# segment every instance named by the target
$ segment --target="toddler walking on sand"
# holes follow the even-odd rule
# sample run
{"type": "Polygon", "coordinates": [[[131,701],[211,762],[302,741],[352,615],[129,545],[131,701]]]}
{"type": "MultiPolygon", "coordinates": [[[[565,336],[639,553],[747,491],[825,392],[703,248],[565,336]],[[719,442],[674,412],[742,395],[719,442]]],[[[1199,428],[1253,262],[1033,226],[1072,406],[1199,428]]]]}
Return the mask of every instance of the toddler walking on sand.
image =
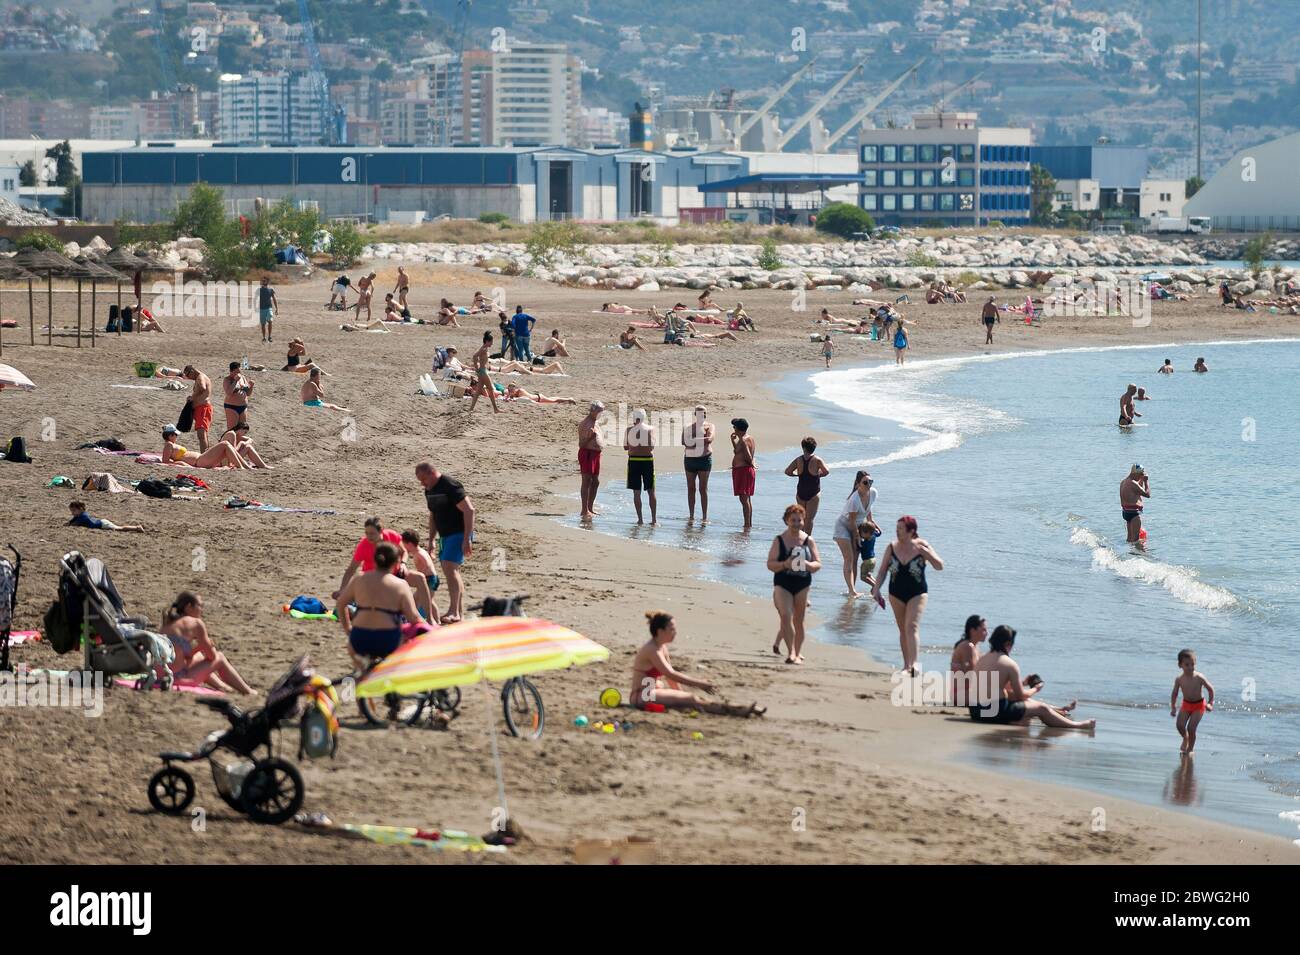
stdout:
{"type": "Polygon", "coordinates": [[[1180,752],[1191,755],[1195,745],[1197,727],[1203,715],[1213,709],[1214,689],[1204,675],[1195,670],[1196,658],[1192,649],[1182,649],[1178,655],[1178,662],[1182,669],[1181,674],[1176,678],[1171,695],[1171,717],[1177,715],[1176,726],[1183,740],[1180,752]],[[1180,689],[1184,697],[1180,711],[1175,709],[1180,689]]]}

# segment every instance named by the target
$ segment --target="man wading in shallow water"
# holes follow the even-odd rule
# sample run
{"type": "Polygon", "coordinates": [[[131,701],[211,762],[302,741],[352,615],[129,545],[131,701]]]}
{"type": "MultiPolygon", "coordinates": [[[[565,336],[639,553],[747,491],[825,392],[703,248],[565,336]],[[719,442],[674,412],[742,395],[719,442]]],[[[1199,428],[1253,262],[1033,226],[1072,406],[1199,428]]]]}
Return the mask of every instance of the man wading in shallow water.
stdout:
{"type": "Polygon", "coordinates": [[[595,515],[594,504],[599,485],[600,462],[602,446],[601,438],[596,426],[599,416],[606,409],[602,402],[596,401],[591,403],[588,414],[578,424],[578,458],[581,480],[580,494],[581,500],[581,521],[590,521],[595,515]]]}
{"type": "Polygon", "coordinates": [[[1150,498],[1149,478],[1140,464],[1134,464],[1130,472],[1120,484],[1120,499],[1123,519],[1127,528],[1127,543],[1140,545],[1143,531],[1141,518],[1143,509],[1142,498],[1150,498]]]}

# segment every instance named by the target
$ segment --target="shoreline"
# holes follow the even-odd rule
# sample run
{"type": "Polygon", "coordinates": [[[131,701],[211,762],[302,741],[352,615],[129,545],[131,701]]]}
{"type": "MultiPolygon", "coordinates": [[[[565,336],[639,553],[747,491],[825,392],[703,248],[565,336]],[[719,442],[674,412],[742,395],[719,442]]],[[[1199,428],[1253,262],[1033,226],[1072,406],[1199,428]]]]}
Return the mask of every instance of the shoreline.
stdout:
{"type": "MultiPolygon", "coordinates": [[[[814,402],[825,401],[811,394],[802,402],[788,401],[776,392],[779,383],[826,373],[826,369],[814,367],[806,371],[788,371],[758,384],[758,394],[746,397],[745,412],[753,432],[775,436],[775,453],[798,454],[800,436],[815,429],[823,446],[845,437],[815,425],[811,413],[814,402]]],[[[1279,848],[1300,847],[1300,840],[1290,840],[1284,835],[1245,825],[1224,822],[1193,810],[1167,809],[1158,803],[1118,796],[1101,788],[1079,786],[1066,781],[1045,779],[1031,771],[1012,772],[1015,780],[1076,803],[1090,799],[1124,803],[1128,812],[1149,812],[1177,819],[1191,817],[1199,824],[1249,841],[1260,839],[1279,848]]],[[[919,360],[928,364],[990,361],[1049,355],[1199,346],[1224,346],[1296,342],[1300,336],[1257,338],[1234,337],[1206,339],[1195,334],[1172,341],[1110,345],[1081,344],[1077,341],[1052,342],[1050,347],[1013,350],[1003,347],[978,355],[943,352],[919,360]]],[[[835,670],[860,664],[872,690],[893,688],[888,678],[894,669],[866,648],[847,646],[815,639],[826,623],[810,606],[806,619],[810,642],[835,670]]],[[[950,772],[972,772],[992,780],[1005,780],[1003,775],[974,758],[975,740],[959,732],[942,737],[919,731],[916,736],[939,752],[925,760],[931,771],[940,776],[950,772]]],[[[732,604],[737,597],[750,609],[755,627],[771,626],[772,611],[763,601],[732,583],[709,578],[705,583],[726,593],[713,599],[732,604]]],[[[718,557],[667,543],[655,545],[687,559],[693,569],[718,562],[718,557]]],[[[937,715],[967,726],[965,716],[950,706],[901,706],[916,715],[937,715]]],[[[850,371],[890,366],[887,355],[880,361],[836,365],[830,371],[850,371]]],[[[749,382],[742,379],[715,382],[721,392],[749,382]]],[[[619,540],[617,532],[600,532],[603,536],[619,540]]],[[[614,461],[622,465],[621,452],[614,452],[614,461]]],[[[877,419],[899,425],[896,419],[885,417],[877,419]]],[[[567,504],[577,493],[563,495],[567,504]]],[[[852,752],[840,751],[851,760],[852,752]]]]}

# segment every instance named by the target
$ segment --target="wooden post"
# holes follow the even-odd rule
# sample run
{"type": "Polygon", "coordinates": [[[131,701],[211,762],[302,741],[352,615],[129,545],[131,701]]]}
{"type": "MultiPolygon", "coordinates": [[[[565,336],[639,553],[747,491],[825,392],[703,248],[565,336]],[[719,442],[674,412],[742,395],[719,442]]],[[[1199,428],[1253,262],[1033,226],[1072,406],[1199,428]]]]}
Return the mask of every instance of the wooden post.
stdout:
{"type": "Polygon", "coordinates": [[[47,270],[47,310],[48,314],[47,337],[47,345],[52,345],[53,314],[52,299],[52,270],[47,270]]]}
{"type": "Polygon", "coordinates": [[[121,283],[119,279],[116,283],[117,297],[117,305],[119,309],[117,327],[117,334],[120,339],[121,336],[121,330],[122,320],[121,320],[122,304],[121,283]]]}
{"type": "Polygon", "coordinates": [[[3,356],[3,321],[2,298],[2,289],[0,289],[0,356],[3,356]]]}
{"type": "Polygon", "coordinates": [[[29,318],[30,340],[31,345],[35,345],[34,328],[34,302],[33,279],[30,275],[27,281],[29,296],[29,318]]]}
{"type": "Polygon", "coordinates": [[[91,325],[91,347],[94,348],[96,343],[96,328],[97,316],[96,309],[97,305],[96,301],[97,297],[97,282],[92,279],[91,325]]]}
{"type": "Polygon", "coordinates": [[[77,281],[77,348],[81,348],[82,314],[82,279],[78,278],[77,281]]]}

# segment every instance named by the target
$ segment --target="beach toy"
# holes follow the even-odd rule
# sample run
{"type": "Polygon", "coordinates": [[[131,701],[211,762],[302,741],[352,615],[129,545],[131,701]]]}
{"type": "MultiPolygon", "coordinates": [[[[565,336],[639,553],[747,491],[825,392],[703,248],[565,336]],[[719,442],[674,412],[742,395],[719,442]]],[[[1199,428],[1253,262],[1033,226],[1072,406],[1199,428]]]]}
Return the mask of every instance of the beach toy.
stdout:
{"type": "Polygon", "coordinates": [[[626,732],[633,729],[634,724],[629,721],[624,721],[621,725],[622,730],[626,732]]]}
{"type": "Polygon", "coordinates": [[[578,715],[574,720],[574,725],[578,727],[584,727],[588,725],[588,718],[584,715],[578,715]]]}
{"type": "Polygon", "coordinates": [[[159,365],[154,362],[141,360],[134,363],[133,367],[137,376],[141,378],[153,378],[159,365]]]}
{"type": "Polygon", "coordinates": [[[689,710],[684,714],[689,718],[695,718],[699,716],[698,711],[693,710],[689,710]]]}
{"type": "Polygon", "coordinates": [[[605,725],[603,721],[597,721],[591,724],[594,729],[602,729],[604,725],[605,725]]]}
{"type": "Polygon", "coordinates": [[[1147,540],[1147,532],[1144,527],[1140,532],[1139,536],[1141,540],[1147,540]]]}
{"type": "Polygon", "coordinates": [[[290,611],[290,605],[286,603],[282,605],[282,612],[287,613],[290,611]]]}
{"type": "Polygon", "coordinates": [[[691,733],[691,739],[695,741],[699,741],[704,739],[703,732],[696,731],[691,733]]]}
{"type": "Polygon", "coordinates": [[[601,692],[599,699],[601,704],[607,708],[616,708],[620,705],[622,700],[620,691],[615,688],[607,688],[601,692]]]}
{"type": "Polygon", "coordinates": [[[615,732],[617,728],[617,724],[613,723],[610,723],[603,725],[602,730],[604,733],[611,734],[615,732]]]}
{"type": "Polygon", "coordinates": [[[649,702],[644,705],[643,709],[649,713],[661,713],[665,712],[665,708],[662,704],[651,702],[649,702]]]}

